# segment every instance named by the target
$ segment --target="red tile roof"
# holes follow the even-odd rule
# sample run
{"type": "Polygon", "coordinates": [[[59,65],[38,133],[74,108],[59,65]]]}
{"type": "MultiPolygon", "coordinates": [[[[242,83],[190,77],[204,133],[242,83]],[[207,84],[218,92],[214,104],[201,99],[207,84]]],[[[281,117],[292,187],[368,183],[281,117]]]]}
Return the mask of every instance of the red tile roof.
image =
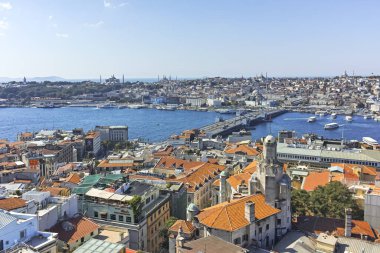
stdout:
{"type": "Polygon", "coordinates": [[[229,148],[225,150],[225,153],[229,154],[233,154],[242,153],[249,156],[258,156],[260,153],[256,148],[248,146],[249,145],[243,145],[243,144],[236,147],[229,148]]]}
{"type": "Polygon", "coordinates": [[[26,201],[22,199],[18,198],[6,198],[4,199],[0,199],[0,209],[7,210],[5,211],[10,211],[21,208],[26,206],[26,201]]]}
{"type": "Polygon", "coordinates": [[[197,215],[199,222],[208,227],[228,231],[234,231],[244,227],[250,224],[248,220],[245,217],[245,202],[251,201],[255,203],[255,218],[259,220],[263,219],[281,212],[280,210],[273,207],[266,203],[264,195],[258,194],[240,198],[242,199],[233,200],[229,202],[224,202],[208,208],[204,209],[197,215]]]}
{"type": "Polygon", "coordinates": [[[78,217],[70,219],[69,220],[58,223],[50,229],[51,232],[55,232],[58,233],[58,238],[59,240],[70,244],[74,243],[84,237],[91,234],[91,233],[97,231],[100,226],[95,223],[92,221],[84,217],[78,217]],[[74,228],[70,230],[66,230],[62,227],[66,224],[65,223],[68,225],[72,224],[74,228]]]}
{"type": "Polygon", "coordinates": [[[201,186],[206,182],[213,179],[222,172],[225,168],[225,166],[213,164],[205,163],[202,164],[185,176],[181,178],[173,180],[174,181],[178,181],[182,182],[186,185],[188,193],[189,192],[194,192],[201,186]]]}
{"type": "Polygon", "coordinates": [[[169,229],[169,231],[175,232],[179,232],[178,231],[181,226],[182,228],[183,233],[188,234],[192,234],[195,230],[196,229],[193,225],[192,222],[187,221],[183,220],[177,220],[169,229]]]}
{"type": "MultiPolygon", "coordinates": [[[[328,232],[340,236],[344,236],[344,231],[345,223],[344,219],[338,219],[321,217],[313,216],[303,216],[297,218],[296,227],[302,230],[316,234],[328,232]]],[[[352,231],[351,233],[353,237],[361,238],[361,235],[368,236],[370,240],[375,240],[377,237],[371,227],[369,223],[365,221],[352,220],[352,231]]]]}
{"type": "Polygon", "coordinates": [[[330,172],[328,171],[324,171],[322,172],[310,172],[308,176],[305,177],[302,186],[302,188],[307,191],[311,191],[315,190],[318,186],[324,186],[328,184],[330,180],[330,172]]]}
{"type": "Polygon", "coordinates": [[[162,157],[155,166],[154,168],[161,169],[167,169],[174,170],[180,167],[182,167],[185,171],[188,170],[189,170],[197,166],[204,164],[204,162],[195,161],[191,161],[179,159],[174,157],[166,156],[168,157],[162,157]]]}

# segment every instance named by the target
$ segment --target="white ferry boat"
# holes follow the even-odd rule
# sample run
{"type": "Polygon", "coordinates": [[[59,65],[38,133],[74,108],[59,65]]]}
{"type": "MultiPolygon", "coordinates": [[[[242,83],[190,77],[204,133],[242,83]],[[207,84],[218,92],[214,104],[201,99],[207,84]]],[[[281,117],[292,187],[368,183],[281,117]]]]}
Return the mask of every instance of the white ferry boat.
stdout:
{"type": "Polygon", "coordinates": [[[351,122],[353,120],[352,117],[353,116],[346,116],[345,119],[346,121],[351,122]]]}
{"type": "Polygon", "coordinates": [[[307,122],[311,123],[316,121],[318,119],[316,117],[312,116],[313,117],[309,117],[307,121],[307,122]]]}
{"type": "Polygon", "coordinates": [[[330,130],[339,128],[339,124],[337,123],[327,123],[329,124],[325,124],[324,129],[326,130],[330,130]]]}
{"type": "Polygon", "coordinates": [[[127,106],[131,109],[139,109],[146,108],[146,106],[142,104],[131,104],[127,106]]]}
{"type": "Polygon", "coordinates": [[[332,119],[336,119],[337,118],[337,114],[335,113],[331,113],[331,117],[332,119]]]}
{"type": "Polygon", "coordinates": [[[316,111],[315,114],[316,115],[322,116],[321,117],[326,115],[328,113],[325,111],[316,111]]]}
{"type": "Polygon", "coordinates": [[[374,139],[370,137],[363,137],[362,140],[363,142],[369,145],[378,145],[378,142],[374,139]]]}

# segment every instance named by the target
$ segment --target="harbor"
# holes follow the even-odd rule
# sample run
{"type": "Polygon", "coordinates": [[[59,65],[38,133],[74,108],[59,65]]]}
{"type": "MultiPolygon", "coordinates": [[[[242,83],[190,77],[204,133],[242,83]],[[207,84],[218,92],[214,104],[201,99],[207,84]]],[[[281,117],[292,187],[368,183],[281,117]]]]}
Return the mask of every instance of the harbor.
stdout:
{"type": "Polygon", "coordinates": [[[200,128],[208,133],[208,136],[225,135],[241,129],[242,123],[250,123],[244,127],[251,131],[253,139],[258,139],[270,133],[275,134],[282,129],[293,130],[298,134],[314,133],[327,138],[339,139],[344,138],[350,140],[354,139],[359,140],[366,136],[370,136],[376,140],[380,140],[380,122],[373,119],[366,119],[362,116],[353,115],[352,122],[347,122],[344,116],[338,115],[336,119],[332,119],[330,115],[322,116],[317,116],[313,113],[286,112],[272,117],[271,120],[260,117],[263,112],[256,111],[237,117],[233,114],[184,110],[169,111],[144,108],[140,109],[96,109],[96,107],[68,107],[51,109],[35,108],[1,108],[0,115],[5,119],[0,127],[2,138],[14,140],[17,133],[28,131],[37,131],[41,129],[72,129],[78,127],[88,130],[97,125],[107,124],[118,125],[130,125],[130,138],[143,138],[150,141],[164,141],[173,134],[179,133],[187,129],[200,128]],[[339,128],[332,130],[324,130],[324,125],[333,122],[339,123],[339,128]],[[311,123],[306,122],[310,116],[315,116],[317,121],[311,123]],[[224,122],[215,122],[216,118],[222,118],[224,122]]]}

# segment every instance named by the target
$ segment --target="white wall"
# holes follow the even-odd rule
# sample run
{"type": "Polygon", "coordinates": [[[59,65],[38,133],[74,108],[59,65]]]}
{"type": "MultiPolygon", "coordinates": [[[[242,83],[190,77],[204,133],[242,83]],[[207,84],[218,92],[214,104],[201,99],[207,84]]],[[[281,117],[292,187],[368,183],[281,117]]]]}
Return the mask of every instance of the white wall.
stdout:
{"type": "Polygon", "coordinates": [[[21,214],[17,214],[12,212],[8,213],[19,218],[22,218],[22,220],[17,220],[6,226],[0,229],[0,239],[3,240],[4,250],[6,250],[12,247],[16,244],[21,241],[25,242],[35,235],[38,230],[38,224],[37,219],[35,215],[21,214]],[[19,237],[22,230],[26,230],[26,235],[23,239],[19,237]]]}
{"type": "Polygon", "coordinates": [[[377,229],[380,229],[380,195],[372,194],[366,194],[365,196],[364,215],[364,220],[368,222],[371,226],[377,229]]]}

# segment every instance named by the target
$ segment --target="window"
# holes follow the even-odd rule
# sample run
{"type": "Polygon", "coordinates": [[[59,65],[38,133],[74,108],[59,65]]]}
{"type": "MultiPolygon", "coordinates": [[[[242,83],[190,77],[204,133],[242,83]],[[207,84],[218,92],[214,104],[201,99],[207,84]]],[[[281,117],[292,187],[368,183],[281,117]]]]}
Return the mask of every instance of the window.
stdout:
{"type": "Polygon", "coordinates": [[[96,217],[98,217],[98,212],[96,211],[94,211],[94,217],[98,218],[96,217]]]}
{"type": "Polygon", "coordinates": [[[127,216],[126,217],[126,222],[131,222],[131,217],[127,216]]]}
{"type": "Polygon", "coordinates": [[[108,213],[101,213],[100,216],[100,218],[106,220],[108,215],[106,214],[108,213]]]}
{"type": "Polygon", "coordinates": [[[266,230],[269,230],[269,224],[266,225],[266,230]]]}
{"type": "Polygon", "coordinates": [[[94,232],[90,232],[92,233],[89,235],[93,236],[94,234],[94,232]]]}
{"type": "Polygon", "coordinates": [[[122,222],[124,221],[124,216],[120,215],[119,216],[119,221],[123,221],[122,222]]]}
{"type": "Polygon", "coordinates": [[[85,242],[84,241],[84,237],[81,238],[81,243],[85,242]]]}
{"type": "Polygon", "coordinates": [[[110,217],[111,220],[116,220],[116,215],[115,214],[111,214],[110,217]]]}
{"type": "Polygon", "coordinates": [[[281,225],[281,219],[277,219],[277,225],[281,225]]]}
{"type": "Polygon", "coordinates": [[[243,235],[243,241],[248,241],[248,234],[244,234],[246,235],[243,235]]]}
{"type": "Polygon", "coordinates": [[[262,233],[262,227],[259,227],[259,233],[262,233]]]}
{"type": "Polygon", "coordinates": [[[24,239],[26,236],[26,230],[25,229],[21,231],[20,232],[20,240],[24,239]]]}
{"type": "Polygon", "coordinates": [[[3,240],[0,240],[0,251],[4,250],[4,245],[3,240]]]}

